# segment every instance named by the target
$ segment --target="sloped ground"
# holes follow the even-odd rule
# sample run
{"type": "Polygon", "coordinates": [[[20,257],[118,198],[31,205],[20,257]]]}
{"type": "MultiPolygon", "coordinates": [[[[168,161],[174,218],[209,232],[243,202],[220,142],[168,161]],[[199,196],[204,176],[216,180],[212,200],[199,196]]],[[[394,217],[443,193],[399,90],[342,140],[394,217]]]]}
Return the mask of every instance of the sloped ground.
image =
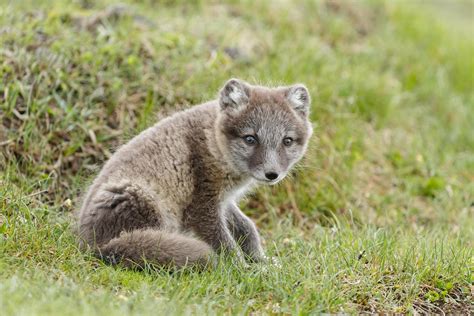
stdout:
{"type": "Polygon", "coordinates": [[[7,314],[85,314],[200,313],[258,314],[338,312],[371,312],[472,313],[474,216],[474,75],[473,6],[471,1],[435,2],[423,5],[389,1],[272,1],[216,3],[148,0],[123,2],[78,0],[74,1],[0,1],[0,305],[7,314]],[[281,266],[238,267],[223,261],[215,271],[135,272],[109,267],[77,250],[71,228],[80,193],[117,146],[168,113],[215,97],[219,87],[230,77],[240,77],[252,82],[277,85],[303,81],[312,91],[315,133],[308,156],[291,178],[275,188],[262,188],[243,205],[264,234],[268,253],[281,260],[281,266]]]}

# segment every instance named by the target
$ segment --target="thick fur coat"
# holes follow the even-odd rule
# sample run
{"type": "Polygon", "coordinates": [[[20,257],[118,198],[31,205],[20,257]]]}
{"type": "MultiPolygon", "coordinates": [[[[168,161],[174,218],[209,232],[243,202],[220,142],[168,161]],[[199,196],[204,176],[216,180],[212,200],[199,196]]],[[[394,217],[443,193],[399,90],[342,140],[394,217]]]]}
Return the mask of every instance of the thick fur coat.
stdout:
{"type": "Polygon", "coordinates": [[[273,88],[254,86],[237,79],[230,79],[223,88],[218,99],[172,115],[141,133],[117,151],[105,165],[90,187],[79,212],[78,231],[82,246],[90,247],[103,259],[113,264],[118,263],[131,267],[140,267],[146,262],[155,265],[174,265],[180,267],[187,265],[206,264],[214,253],[232,252],[255,261],[262,260],[264,256],[256,226],[237,206],[239,198],[258,183],[274,184],[284,178],[290,169],[303,155],[312,132],[311,125],[308,119],[310,100],[308,90],[302,85],[273,88]]]}

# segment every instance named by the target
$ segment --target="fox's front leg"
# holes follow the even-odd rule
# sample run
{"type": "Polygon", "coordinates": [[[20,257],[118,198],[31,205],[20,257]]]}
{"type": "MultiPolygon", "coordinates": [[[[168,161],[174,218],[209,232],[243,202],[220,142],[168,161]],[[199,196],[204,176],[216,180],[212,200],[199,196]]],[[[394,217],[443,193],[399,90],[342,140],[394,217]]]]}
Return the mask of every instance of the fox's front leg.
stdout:
{"type": "Polygon", "coordinates": [[[239,259],[243,260],[243,256],[236,241],[233,237],[226,224],[226,222],[222,211],[216,207],[208,207],[204,208],[199,208],[200,213],[189,212],[185,222],[186,226],[192,229],[200,239],[207,243],[218,253],[236,254],[239,259]]]}
{"type": "Polygon", "coordinates": [[[240,244],[243,251],[251,259],[255,261],[261,261],[265,259],[264,251],[263,251],[259,234],[255,225],[252,220],[247,217],[235,204],[230,204],[226,210],[226,218],[229,229],[236,241],[240,244]]]}

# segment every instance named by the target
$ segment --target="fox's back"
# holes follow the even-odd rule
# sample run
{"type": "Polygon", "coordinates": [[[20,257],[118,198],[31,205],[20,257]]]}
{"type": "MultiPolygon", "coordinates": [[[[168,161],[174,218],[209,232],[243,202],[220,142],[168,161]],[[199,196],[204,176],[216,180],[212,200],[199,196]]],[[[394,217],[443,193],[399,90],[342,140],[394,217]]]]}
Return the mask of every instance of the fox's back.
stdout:
{"type": "Polygon", "coordinates": [[[201,152],[206,142],[201,138],[205,136],[205,131],[213,128],[218,106],[216,102],[209,102],[177,113],[159,122],[136,136],[126,144],[119,148],[106,163],[91,187],[82,209],[88,210],[88,201],[94,198],[94,194],[103,186],[134,183],[147,188],[153,193],[164,207],[174,213],[188,203],[193,190],[193,184],[196,180],[193,168],[193,157],[198,145],[201,152]]]}

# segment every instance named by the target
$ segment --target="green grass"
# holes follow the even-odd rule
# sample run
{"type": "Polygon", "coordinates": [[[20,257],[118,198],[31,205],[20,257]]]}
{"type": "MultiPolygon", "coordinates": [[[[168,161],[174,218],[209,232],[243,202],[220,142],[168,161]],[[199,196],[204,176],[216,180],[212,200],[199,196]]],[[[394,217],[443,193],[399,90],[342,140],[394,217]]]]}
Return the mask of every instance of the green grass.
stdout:
{"type": "Polygon", "coordinates": [[[126,10],[109,14],[112,1],[0,1],[0,305],[5,315],[173,314],[316,314],[322,312],[438,312],[472,313],[474,258],[474,59],[473,2],[460,0],[431,2],[385,1],[228,1],[224,3],[146,0],[126,2],[126,10]],[[280,261],[281,265],[239,267],[224,259],[214,271],[128,271],[106,265],[77,249],[72,231],[73,211],[80,202],[81,193],[116,147],[174,109],[186,107],[215,97],[220,86],[230,77],[239,77],[255,83],[274,84],[306,83],[313,96],[312,119],[316,128],[307,157],[292,177],[277,187],[262,188],[241,205],[260,227],[267,253],[280,261]]]}

